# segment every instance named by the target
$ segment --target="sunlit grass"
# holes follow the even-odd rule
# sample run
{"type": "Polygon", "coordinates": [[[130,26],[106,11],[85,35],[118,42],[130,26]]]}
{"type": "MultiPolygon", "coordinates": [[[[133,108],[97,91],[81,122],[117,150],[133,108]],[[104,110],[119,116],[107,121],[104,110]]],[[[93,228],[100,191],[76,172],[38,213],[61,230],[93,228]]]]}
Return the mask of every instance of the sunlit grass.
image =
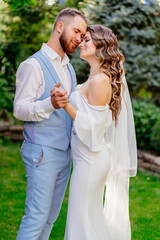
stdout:
{"type": "MultiPolygon", "coordinates": [[[[21,219],[24,213],[25,191],[26,184],[25,179],[25,172],[23,164],[20,155],[20,144],[7,142],[5,145],[0,145],[0,194],[1,201],[0,208],[1,212],[0,217],[0,240],[9,240],[16,239],[16,237],[21,219]]],[[[151,175],[147,172],[138,172],[137,177],[131,178],[130,183],[130,215],[132,230],[132,240],[159,240],[160,238],[160,178],[151,175]]],[[[68,188],[64,199],[62,208],[58,219],[51,233],[50,240],[63,240],[65,228],[67,210],[68,194],[68,188]]]]}

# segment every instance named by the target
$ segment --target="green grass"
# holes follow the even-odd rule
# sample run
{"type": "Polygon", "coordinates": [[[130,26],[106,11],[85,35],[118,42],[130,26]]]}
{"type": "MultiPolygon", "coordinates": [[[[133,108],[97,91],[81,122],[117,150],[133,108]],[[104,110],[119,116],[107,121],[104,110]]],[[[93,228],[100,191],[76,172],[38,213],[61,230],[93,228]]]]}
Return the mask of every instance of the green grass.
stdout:
{"type": "Polygon", "coordinates": [[[159,240],[160,238],[160,178],[154,176],[146,172],[138,172],[138,174],[135,178],[131,178],[130,185],[130,215],[132,230],[132,239],[135,240],[142,240],[140,239],[149,240],[159,240]]]}
{"type": "MultiPolygon", "coordinates": [[[[9,143],[4,144],[0,144],[0,196],[1,200],[0,209],[1,212],[0,217],[0,240],[9,240],[16,239],[16,237],[21,219],[24,213],[25,191],[26,184],[25,179],[25,172],[23,164],[20,155],[20,144],[7,142],[9,143]]],[[[135,178],[131,178],[130,183],[130,215],[132,230],[132,240],[156,240],[160,239],[160,188],[159,186],[160,182],[160,178],[154,176],[146,172],[138,172],[138,174],[135,178]]],[[[59,217],[52,231],[50,239],[59,240],[63,240],[66,218],[67,209],[68,193],[68,187],[59,217]]]]}

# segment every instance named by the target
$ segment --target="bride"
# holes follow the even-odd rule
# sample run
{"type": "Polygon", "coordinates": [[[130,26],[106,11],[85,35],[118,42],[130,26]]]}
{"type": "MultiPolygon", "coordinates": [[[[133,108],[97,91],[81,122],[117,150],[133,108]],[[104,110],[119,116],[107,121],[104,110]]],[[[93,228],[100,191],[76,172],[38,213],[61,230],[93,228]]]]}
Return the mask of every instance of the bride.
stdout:
{"type": "MultiPolygon", "coordinates": [[[[123,55],[120,51],[117,39],[110,29],[100,25],[89,25],[86,35],[80,45],[80,58],[87,61],[90,66],[90,73],[89,77],[85,83],[77,86],[76,91],[71,94],[69,101],[64,109],[73,120],[73,125],[71,139],[71,144],[73,159],[73,172],[71,177],[65,240],[131,240],[131,235],[129,213],[129,201],[128,197],[129,177],[136,175],[137,161],[135,131],[131,104],[125,77],[125,72],[123,67],[124,59],[123,55]]],[[[65,93],[62,89],[55,87],[52,91],[51,95],[60,95],[65,93]]]]}

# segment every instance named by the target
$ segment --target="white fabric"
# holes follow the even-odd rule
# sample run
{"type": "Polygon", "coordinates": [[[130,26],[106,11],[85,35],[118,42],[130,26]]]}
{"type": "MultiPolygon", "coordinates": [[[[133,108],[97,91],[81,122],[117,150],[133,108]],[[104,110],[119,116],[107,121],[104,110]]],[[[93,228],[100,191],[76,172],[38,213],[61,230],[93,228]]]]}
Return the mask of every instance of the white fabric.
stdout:
{"type": "Polygon", "coordinates": [[[93,106],[89,104],[80,91],[76,91],[71,94],[70,100],[71,104],[75,106],[78,109],[76,117],[74,122],[72,131],[71,144],[73,159],[73,165],[74,163],[73,172],[71,177],[70,188],[68,210],[65,240],[104,240],[108,239],[106,230],[105,221],[103,214],[103,194],[110,163],[109,152],[105,142],[105,133],[112,121],[112,114],[108,105],[104,106],[93,106]]]}
{"type": "Polygon", "coordinates": [[[130,240],[131,236],[129,216],[129,178],[135,176],[137,171],[137,152],[135,131],[134,124],[132,108],[128,89],[125,77],[124,76],[123,81],[125,88],[125,96],[121,95],[122,97],[122,108],[118,120],[118,124],[116,128],[113,120],[112,124],[106,133],[106,139],[108,146],[110,149],[110,158],[111,164],[107,178],[105,199],[104,212],[106,220],[108,231],[113,240],[116,240],[119,235],[118,240],[130,240]]]}
{"type": "Polygon", "coordinates": [[[137,165],[136,144],[132,111],[130,103],[129,95],[125,79],[124,80],[126,87],[125,96],[126,94],[127,109],[123,98],[122,103],[122,109],[120,114],[117,128],[115,128],[115,123],[112,119],[112,113],[107,104],[105,107],[90,105],[84,97],[82,93],[78,90],[71,94],[70,102],[78,109],[76,117],[73,124],[71,144],[73,159],[73,172],[71,177],[69,199],[65,240],[131,240],[131,233],[129,215],[129,200],[128,195],[129,175],[135,175],[137,165]],[[104,189],[106,185],[105,202],[104,199],[104,189]],[[131,152],[129,147],[133,148],[131,152]],[[127,128],[131,128],[129,132],[127,128]],[[129,154],[133,154],[132,158],[129,154]],[[129,118],[131,121],[127,122],[129,118]],[[129,134],[131,134],[129,139],[129,134]]]}
{"type": "MultiPolygon", "coordinates": [[[[45,82],[42,70],[38,61],[34,58],[30,58],[21,63],[17,71],[16,78],[16,92],[14,102],[14,115],[17,119],[25,121],[40,121],[44,119],[49,119],[50,114],[55,110],[51,103],[50,97],[42,101],[35,101],[43,94],[45,87],[45,82]]],[[[69,59],[65,53],[63,60],[62,58],[62,62],[60,56],[52,49],[46,44],[43,44],[41,49],[44,55],[50,60],[58,75],[65,89],[70,93],[71,89],[71,78],[67,66],[68,61],[69,63],[69,59]]],[[[55,84],[53,81],[53,89],[55,84]]]]}
{"type": "Polygon", "coordinates": [[[77,105],[80,109],[83,109],[83,111],[78,109],[74,123],[74,127],[76,132],[77,132],[79,138],[85,145],[89,147],[90,151],[96,152],[101,150],[102,147],[105,142],[104,134],[111,123],[112,121],[112,114],[110,110],[109,109],[109,105],[103,106],[94,106],[89,104],[80,91],[78,91],[74,94],[82,95],[80,97],[84,101],[79,101],[77,105]]]}

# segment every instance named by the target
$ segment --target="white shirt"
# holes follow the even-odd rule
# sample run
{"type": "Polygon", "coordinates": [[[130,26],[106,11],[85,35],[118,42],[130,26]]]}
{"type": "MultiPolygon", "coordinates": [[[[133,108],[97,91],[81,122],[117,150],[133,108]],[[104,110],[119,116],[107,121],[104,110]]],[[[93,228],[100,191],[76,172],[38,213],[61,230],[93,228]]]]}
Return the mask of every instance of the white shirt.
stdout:
{"type": "MultiPolygon", "coordinates": [[[[51,113],[56,110],[52,106],[50,97],[43,100],[34,101],[41,97],[44,92],[45,86],[45,82],[42,70],[40,65],[38,61],[34,58],[29,58],[20,64],[16,74],[16,90],[14,102],[14,115],[17,119],[25,121],[40,121],[44,119],[48,119],[51,113]]],[[[56,71],[65,89],[69,94],[71,91],[71,84],[72,86],[70,74],[67,66],[69,59],[67,55],[65,54],[62,60],[60,56],[52,49],[46,44],[43,44],[41,49],[43,54],[49,59],[56,71]]],[[[53,80],[53,89],[55,84],[53,80]]]]}

